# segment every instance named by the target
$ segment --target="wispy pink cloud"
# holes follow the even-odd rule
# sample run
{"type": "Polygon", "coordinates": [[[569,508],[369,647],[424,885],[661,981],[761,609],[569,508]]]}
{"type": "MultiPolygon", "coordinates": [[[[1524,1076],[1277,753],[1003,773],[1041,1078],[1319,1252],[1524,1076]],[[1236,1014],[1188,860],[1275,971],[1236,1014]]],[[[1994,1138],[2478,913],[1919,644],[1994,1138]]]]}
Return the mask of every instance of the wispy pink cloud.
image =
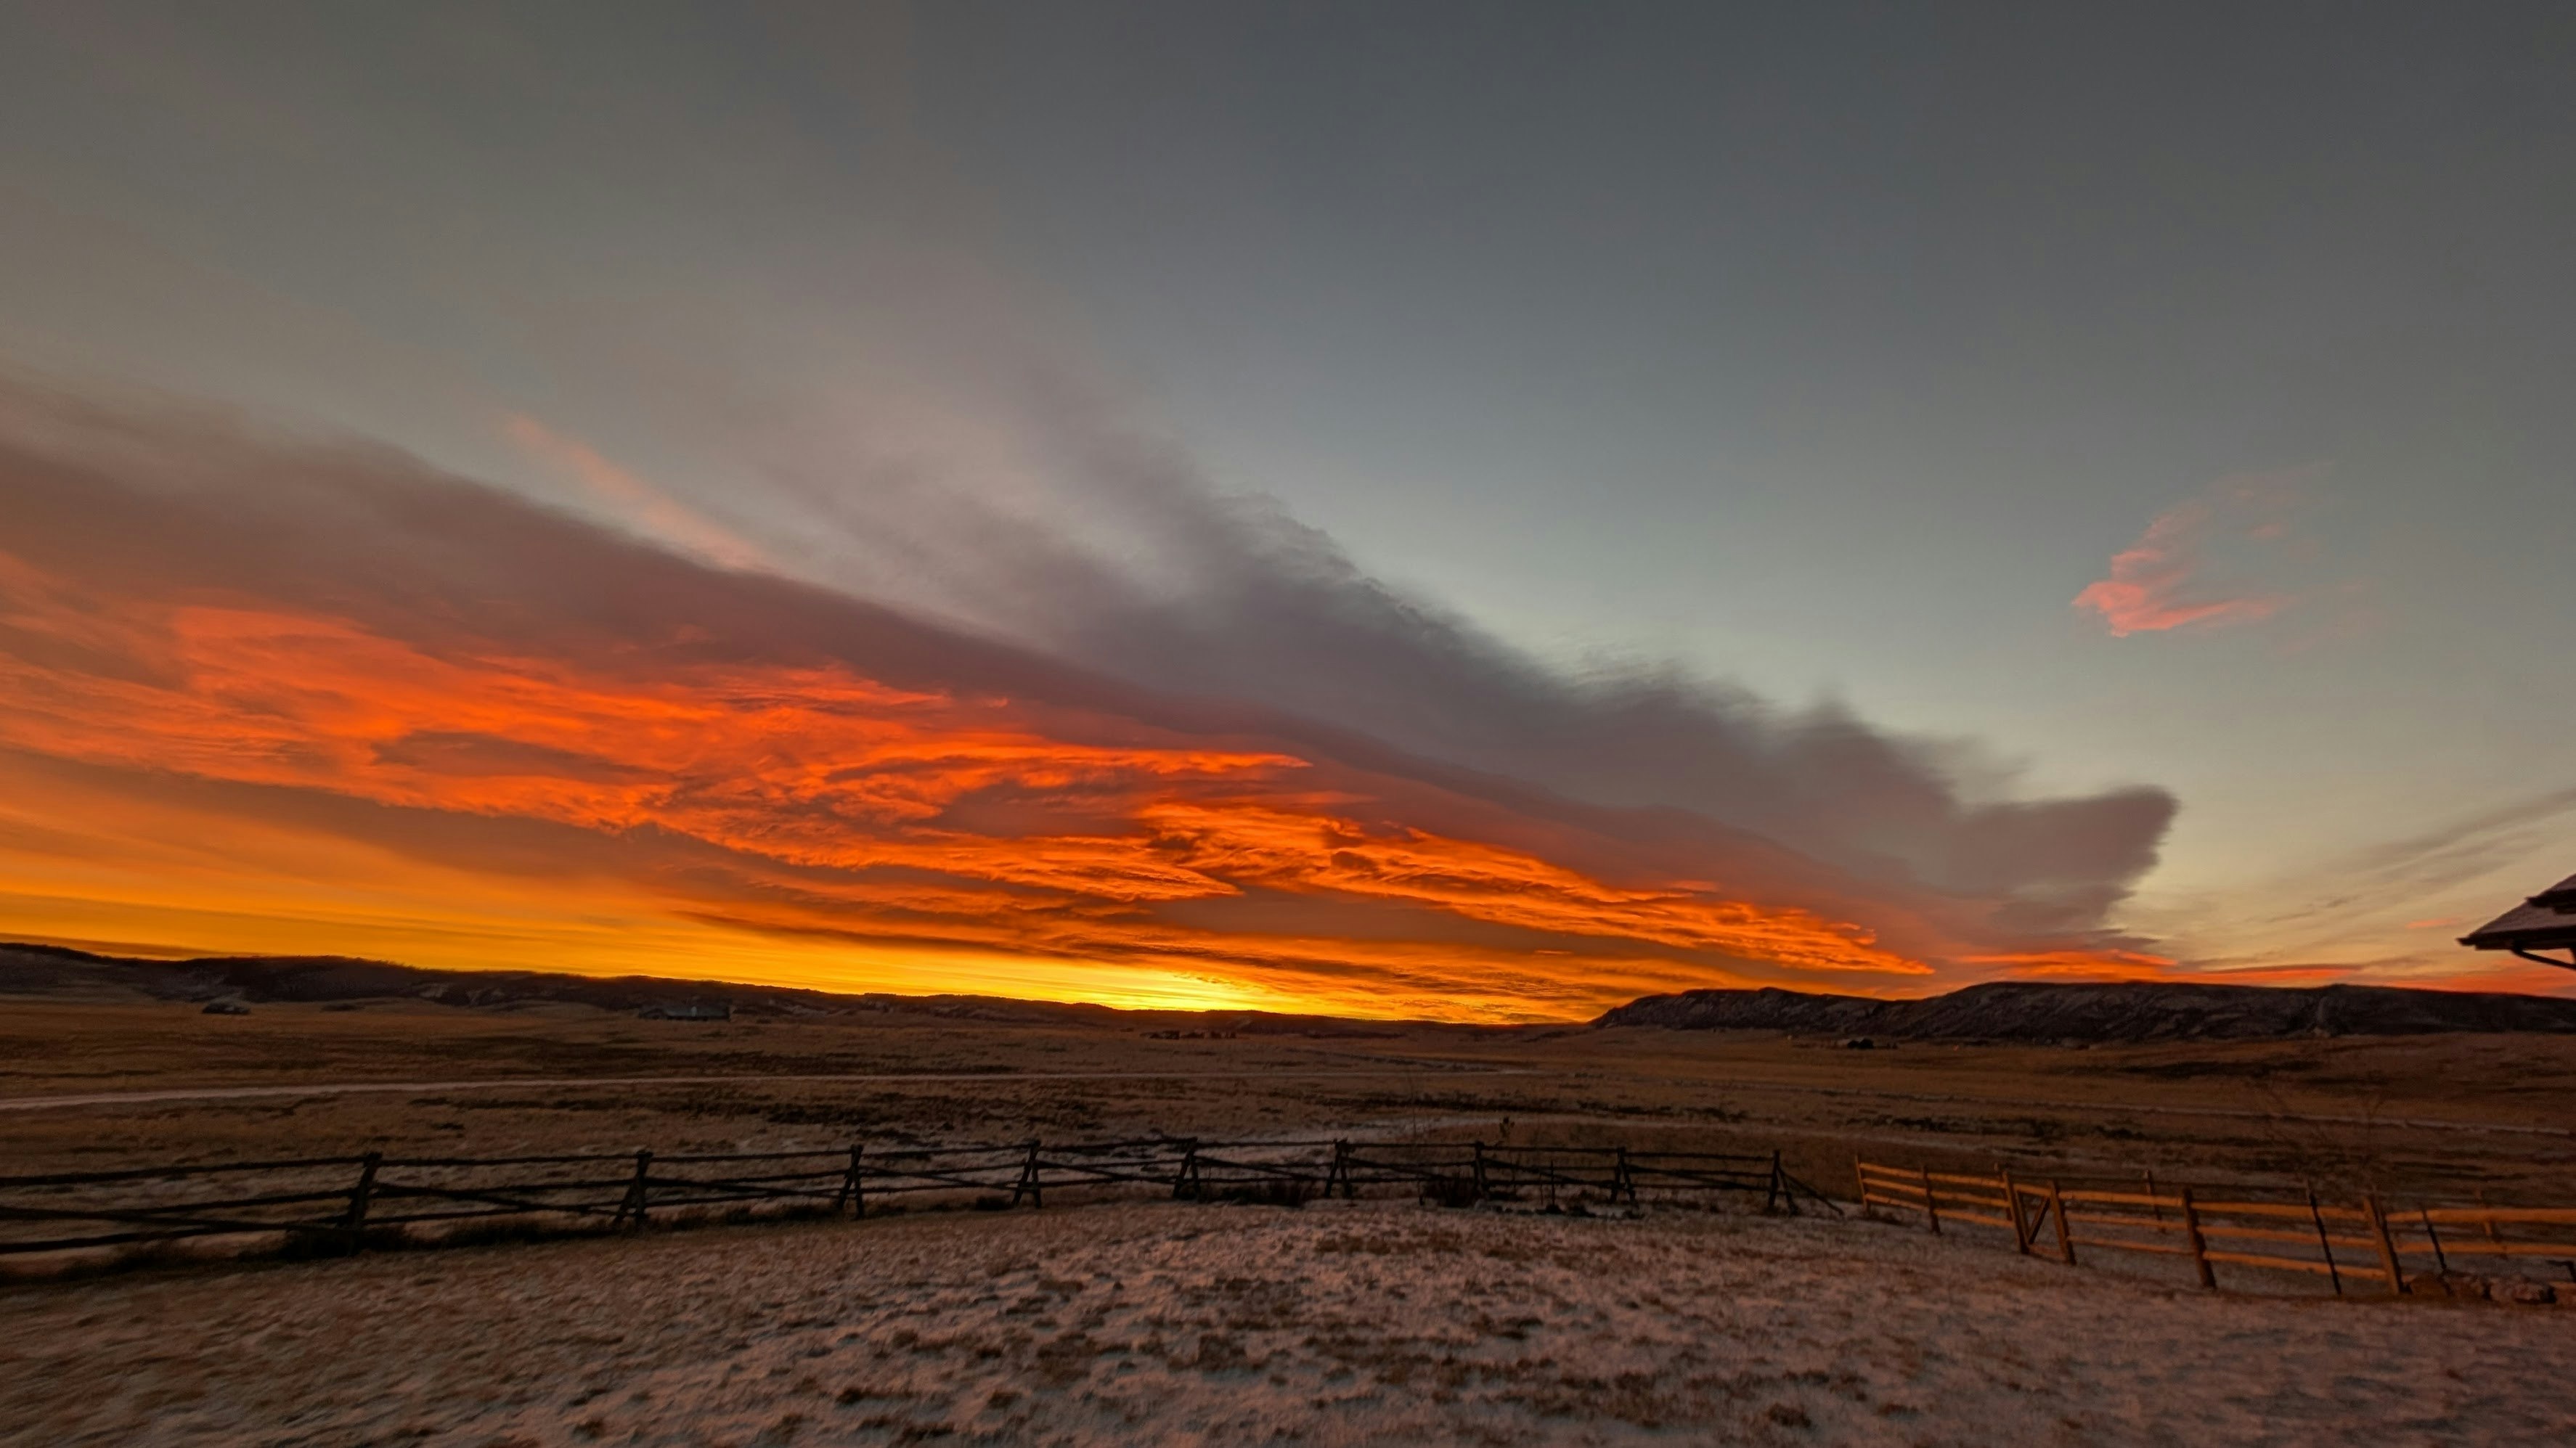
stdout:
{"type": "Polygon", "coordinates": [[[2243,541],[2276,545],[2288,536],[2287,510],[2300,500],[2304,485],[2323,470],[2313,466],[2277,473],[2228,479],[2205,495],[2185,501],[2154,519],[2135,543],[2111,557],[2106,575],[2084,587],[2071,604],[2097,612],[2115,637],[2188,628],[2215,628],[2258,621],[2276,614],[2293,601],[2290,594],[2236,589],[2212,578],[2207,557],[2214,543],[2243,541]]]}
{"type": "Polygon", "coordinates": [[[504,427],[510,439],[531,454],[568,471],[593,494],[654,538],[724,567],[751,568],[762,565],[762,554],[753,544],[684,505],[654,485],[608,460],[587,444],[555,432],[526,415],[507,417],[504,427]]]}

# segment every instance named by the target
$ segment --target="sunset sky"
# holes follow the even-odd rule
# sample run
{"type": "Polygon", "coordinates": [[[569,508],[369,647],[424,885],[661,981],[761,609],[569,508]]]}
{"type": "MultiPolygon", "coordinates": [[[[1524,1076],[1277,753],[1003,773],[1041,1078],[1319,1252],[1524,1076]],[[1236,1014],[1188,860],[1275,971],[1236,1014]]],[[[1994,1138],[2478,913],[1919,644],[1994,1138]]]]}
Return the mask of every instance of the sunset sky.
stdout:
{"type": "Polygon", "coordinates": [[[1500,1019],[1577,1019],[1644,992],[1730,984],[1913,995],[1997,977],[2576,987],[2576,977],[2460,949],[2453,938],[2576,866],[2576,286],[2576,12],[2562,7],[1757,7],[1609,5],[31,5],[0,13],[0,936],[150,953],[252,951],[1173,1005],[1500,1019]]]}

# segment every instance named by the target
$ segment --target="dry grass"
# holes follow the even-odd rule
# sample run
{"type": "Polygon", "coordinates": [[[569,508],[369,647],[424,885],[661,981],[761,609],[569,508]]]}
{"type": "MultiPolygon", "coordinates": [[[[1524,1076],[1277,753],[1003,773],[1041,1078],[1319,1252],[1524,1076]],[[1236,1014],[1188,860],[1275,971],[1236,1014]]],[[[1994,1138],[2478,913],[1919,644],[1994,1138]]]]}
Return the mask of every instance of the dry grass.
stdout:
{"type": "Polygon", "coordinates": [[[513,1013],[399,1002],[352,1010],[266,1005],[249,1017],[207,1017],[182,1004],[13,1001],[0,1008],[0,1096],[325,1082],[706,1075],[735,1078],[713,1084],[453,1090],[0,1112],[0,1147],[23,1170],[302,1154],[704,1149],[1117,1135],[1152,1129],[1217,1136],[1404,1132],[1435,1121],[1495,1141],[1597,1139],[1606,1128],[1634,1144],[1789,1151],[1793,1172],[1830,1190],[1848,1190],[1851,1155],[2062,1176],[2156,1172],[2164,1179],[2314,1182],[2322,1189],[2565,1198],[2576,1183],[2576,1039],[2460,1036],[2072,1049],[1917,1045],[1863,1053],[1760,1035],[1408,1027],[1382,1039],[1152,1040],[1132,1030],[982,1023],[890,1014],[713,1024],[646,1022],[568,1006],[513,1013]],[[855,1073],[917,1077],[979,1071],[992,1080],[760,1081],[761,1076],[855,1073]],[[1064,1073],[1161,1073],[1063,1081],[1064,1073]]]}

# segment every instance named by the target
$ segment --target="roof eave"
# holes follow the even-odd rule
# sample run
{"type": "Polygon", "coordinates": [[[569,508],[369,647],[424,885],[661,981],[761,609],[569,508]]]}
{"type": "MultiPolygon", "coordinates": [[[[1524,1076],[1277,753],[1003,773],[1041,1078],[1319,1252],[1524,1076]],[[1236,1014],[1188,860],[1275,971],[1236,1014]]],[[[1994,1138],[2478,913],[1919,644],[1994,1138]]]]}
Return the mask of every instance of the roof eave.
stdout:
{"type": "Polygon", "coordinates": [[[2546,949],[2576,947],[2576,921],[2564,925],[2490,932],[2482,931],[2459,939],[2461,945],[2481,950],[2546,949]]]}

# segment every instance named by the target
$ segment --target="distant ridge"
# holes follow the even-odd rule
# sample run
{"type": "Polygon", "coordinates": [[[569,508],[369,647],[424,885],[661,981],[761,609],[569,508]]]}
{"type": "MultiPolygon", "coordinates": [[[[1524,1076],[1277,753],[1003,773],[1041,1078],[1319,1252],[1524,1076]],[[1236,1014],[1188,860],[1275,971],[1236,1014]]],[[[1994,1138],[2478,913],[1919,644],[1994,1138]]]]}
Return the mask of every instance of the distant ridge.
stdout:
{"type": "Polygon", "coordinates": [[[1247,1034],[1374,1036],[1395,1034],[1393,1023],[1250,1011],[1124,1010],[1108,1006],[969,995],[906,996],[878,993],[853,994],[650,976],[593,977],[551,972],[437,970],[351,957],[227,956],[161,960],[106,955],[55,945],[0,942],[0,995],[130,996],[193,1002],[320,1003],[412,999],[459,1007],[506,1008],[566,1003],[622,1013],[692,1004],[726,1004],[738,1015],[796,1017],[874,1013],[1004,1022],[1133,1025],[1175,1024],[1247,1034]]]}
{"type": "Polygon", "coordinates": [[[2294,988],[2179,983],[2053,984],[2002,982],[1972,986],[1929,999],[1893,1001],[1777,989],[1705,990],[1645,997],[1607,1012],[1593,1025],[1700,1030],[1758,1030],[1873,1038],[2102,1043],[2487,1032],[2576,1033],[2576,1001],[2554,997],[2347,985],[2294,988]]]}
{"type": "MultiPolygon", "coordinates": [[[[2463,1033],[2576,1033],[2576,999],[2349,985],[2291,988],[2184,983],[2056,984],[1998,982],[1923,999],[1898,1001],[1781,989],[1703,990],[1644,997],[1604,1013],[1592,1026],[1773,1031],[1849,1038],[2101,1043],[2463,1033]]],[[[169,960],[122,957],[52,945],[0,942],[0,995],[143,997],[187,1002],[318,1003],[414,1000],[493,1010],[566,1003],[622,1013],[691,1004],[725,1004],[740,1016],[804,1017],[861,1013],[1018,1023],[1210,1029],[1248,1035],[1389,1036],[1403,1032],[1405,1023],[1247,1011],[1142,1010],[973,995],[851,994],[639,975],[595,977],[553,972],[438,970],[350,957],[224,956],[169,960]]]]}

